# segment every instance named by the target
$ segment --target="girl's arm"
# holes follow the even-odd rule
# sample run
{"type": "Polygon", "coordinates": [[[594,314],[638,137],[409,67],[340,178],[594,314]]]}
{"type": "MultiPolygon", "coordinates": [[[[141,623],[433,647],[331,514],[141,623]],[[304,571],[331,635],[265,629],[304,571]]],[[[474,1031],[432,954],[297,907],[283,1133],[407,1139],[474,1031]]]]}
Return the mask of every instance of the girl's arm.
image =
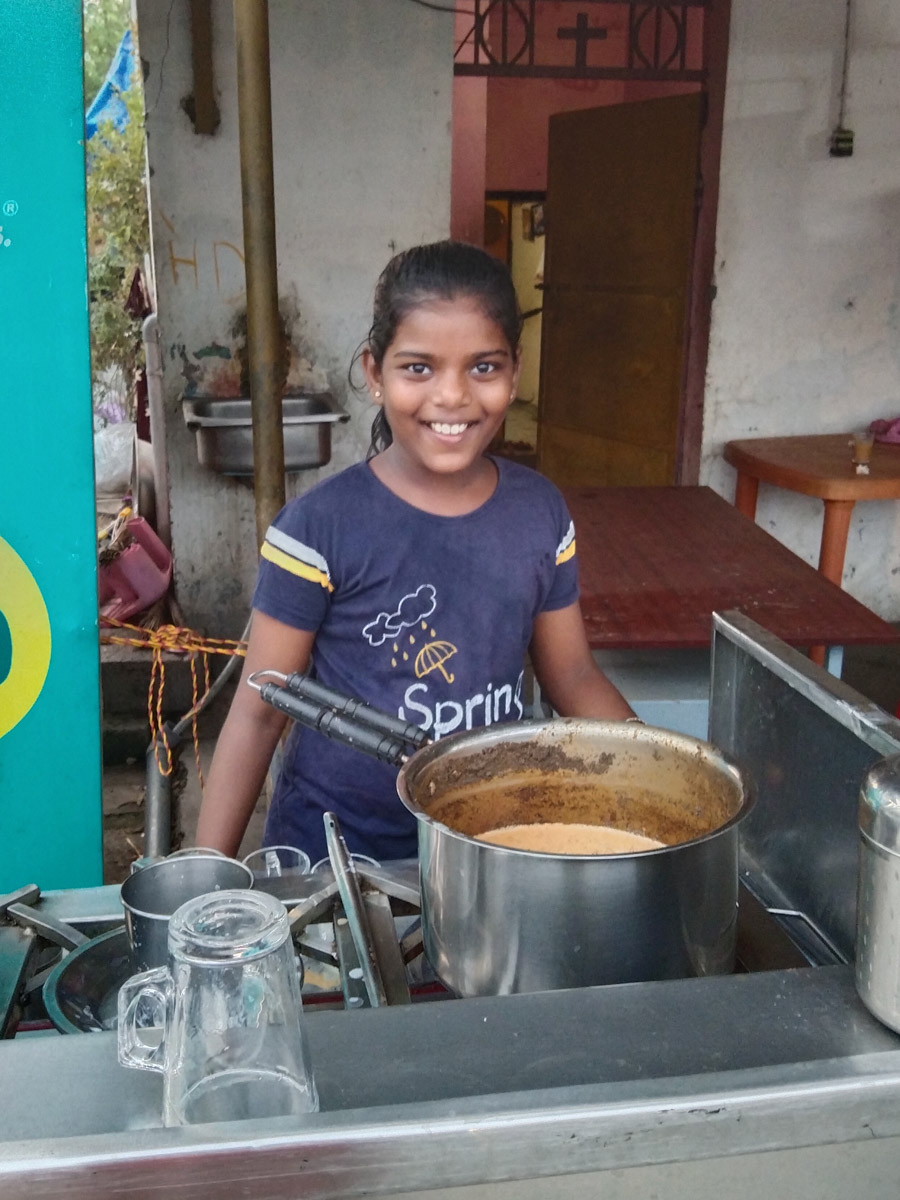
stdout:
{"type": "Polygon", "coordinates": [[[286,674],[306,670],[316,634],[290,627],[258,611],[254,611],[244,668],[230,710],[219,736],[202,799],[195,840],[195,844],[217,849],[231,856],[237,853],[252,812],[260,794],[275,747],[287,720],[285,716],[261,700],[257,691],[246,684],[247,676],[266,667],[286,674]]]}
{"type": "Polygon", "coordinates": [[[539,614],[535,622],[530,650],[533,667],[543,692],[554,709],[562,715],[612,720],[624,720],[635,715],[625,699],[594,662],[586,637],[580,606],[577,602],[565,608],[539,614]]]}

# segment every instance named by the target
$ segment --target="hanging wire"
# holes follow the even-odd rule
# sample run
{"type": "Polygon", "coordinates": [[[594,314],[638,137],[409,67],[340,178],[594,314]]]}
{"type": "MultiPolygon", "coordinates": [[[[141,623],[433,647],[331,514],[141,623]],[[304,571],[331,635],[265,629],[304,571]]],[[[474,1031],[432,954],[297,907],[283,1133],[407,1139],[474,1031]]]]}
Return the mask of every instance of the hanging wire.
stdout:
{"type": "Polygon", "coordinates": [[[433,2],[433,0],[409,0],[409,2],[416,4],[424,8],[440,12],[470,16],[475,17],[476,13],[472,10],[458,8],[453,5],[444,5],[433,2]]]}
{"type": "Polygon", "coordinates": [[[839,100],[838,128],[844,129],[845,110],[848,76],[850,49],[850,35],[853,0],[846,0],[843,59],[839,100]]]}

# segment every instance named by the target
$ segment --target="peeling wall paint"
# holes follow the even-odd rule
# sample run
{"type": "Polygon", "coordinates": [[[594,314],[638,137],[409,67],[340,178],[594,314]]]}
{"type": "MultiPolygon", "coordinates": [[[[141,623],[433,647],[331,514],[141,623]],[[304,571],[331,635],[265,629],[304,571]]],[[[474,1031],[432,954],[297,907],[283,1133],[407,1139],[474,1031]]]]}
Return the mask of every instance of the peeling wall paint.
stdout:
{"type": "MultiPolygon", "coordinates": [[[[235,314],[225,342],[215,342],[189,350],[184,344],[169,346],[172,362],[180,361],[183,396],[245,397],[249,395],[249,361],[247,349],[247,309],[241,308],[235,314]]],[[[307,391],[319,392],[328,390],[328,374],[307,356],[316,354],[316,349],[307,338],[296,295],[281,302],[284,386],[285,394],[307,391]]]]}
{"type": "MultiPolygon", "coordinates": [[[[739,438],[850,431],[878,418],[900,414],[900,10],[879,0],[856,0],[853,10],[845,125],[855,131],[855,150],[850,158],[829,158],[827,141],[837,119],[846,0],[795,0],[789,5],[761,4],[756,0],[733,0],[717,236],[717,264],[705,403],[702,479],[731,500],[736,473],[720,458],[724,442],[739,438]]],[[[884,501],[856,505],[847,549],[844,588],[888,620],[900,620],[900,502],[884,501]]],[[[822,520],[822,502],[761,484],[758,523],[808,561],[817,563],[822,520]]]]}
{"type": "MultiPolygon", "coordinates": [[[[352,418],[334,433],[331,464],[287,477],[289,496],[365,456],[373,410],[348,384],[350,362],[369,325],[372,291],[378,274],[395,249],[448,235],[453,25],[443,14],[393,0],[333,0],[300,6],[288,0],[269,0],[279,293],[285,351],[286,391],[329,390],[352,418]]],[[[196,136],[180,99],[192,91],[188,8],[137,0],[147,111],[153,249],[163,361],[176,591],[189,623],[215,634],[236,636],[246,621],[258,556],[252,490],[246,481],[218,476],[200,466],[181,412],[182,397],[194,395],[247,396],[246,322],[232,7],[213,5],[214,88],[222,122],[214,136],[196,136]]]]}

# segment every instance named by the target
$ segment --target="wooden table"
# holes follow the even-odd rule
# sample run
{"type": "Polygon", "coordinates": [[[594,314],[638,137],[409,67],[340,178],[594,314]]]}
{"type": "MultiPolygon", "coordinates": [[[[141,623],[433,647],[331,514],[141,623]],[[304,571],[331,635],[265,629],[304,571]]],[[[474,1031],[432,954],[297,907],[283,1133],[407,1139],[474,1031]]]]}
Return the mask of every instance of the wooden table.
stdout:
{"type": "Polygon", "coordinates": [[[855,502],[863,500],[900,499],[900,446],[876,443],[873,449],[869,475],[858,475],[851,460],[850,434],[838,434],[729,441],[724,448],[724,457],[738,472],[735,503],[740,512],[751,519],[755,518],[759,480],[782,488],[823,499],[824,517],[818,570],[833,583],[841,585],[850,519],[855,502]]]}
{"type": "Polygon", "coordinates": [[[709,648],[712,612],[738,609],[785,642],[804,649],[817,644],[839,645],[900,642],[900,633],[781,544],[708,487],[702,487],[571,488],[563,492],[574,521],[585,624],[592,649],[670,649],[709,648]]]}

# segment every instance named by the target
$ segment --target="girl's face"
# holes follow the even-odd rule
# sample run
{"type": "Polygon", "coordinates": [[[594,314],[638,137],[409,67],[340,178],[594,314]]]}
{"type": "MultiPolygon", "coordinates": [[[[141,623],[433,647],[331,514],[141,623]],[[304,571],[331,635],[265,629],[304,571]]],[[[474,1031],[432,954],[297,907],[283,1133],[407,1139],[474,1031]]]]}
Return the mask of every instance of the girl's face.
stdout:
{"type": "Polygon", "coordinates": [[[416,306],[401,322],[379,368],[369,350],[364,352],[362,360],[372,398],[383,407],[393,435],[393,457],[407,469],[441,475],[464,474],[477,463],[502,425],[510,401],[514,398],[519,371],[519,361],[499,325],[484,313],[476,298],[462,297],[451,300],[436,299],[416,306]]]}

